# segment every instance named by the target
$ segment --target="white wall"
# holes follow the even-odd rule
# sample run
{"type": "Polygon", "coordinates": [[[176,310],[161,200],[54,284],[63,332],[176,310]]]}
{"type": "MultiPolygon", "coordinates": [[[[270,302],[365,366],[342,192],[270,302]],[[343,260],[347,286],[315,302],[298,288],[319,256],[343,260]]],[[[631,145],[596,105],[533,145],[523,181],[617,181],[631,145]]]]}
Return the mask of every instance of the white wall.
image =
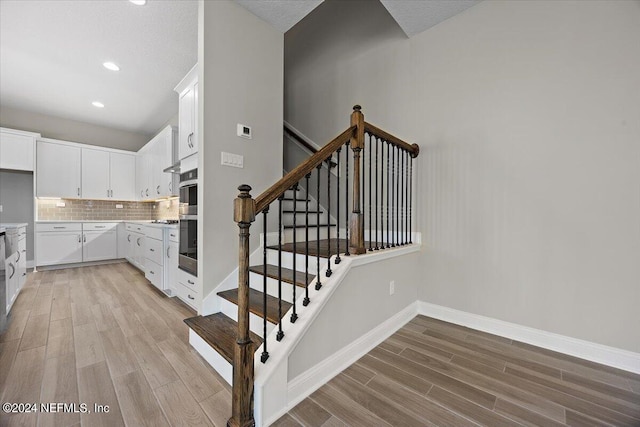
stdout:
{"type": "Polygon", "coordinates": [[[630,326],[640,324],[640,84],[640,2],[596,1],[585,2],[485,1],[411,39],[400,38],[392,30],[372,48],[366,38],[367,12],[376,16],[380,25],[395,25],[373,3],[343,19],[364,24],[360,32],[352,28],[348,48],[333,41],[334,22],[310,25],[314,12],[340,5],[327,1],[293,29],[296,38],[309,38],[323,60],[313,61],[313,52],[304,52],[287,38],[286,120],[318,143],[344,129],[351,105],[361,103],[366,120],[422,147],[416,166],[418,209],[415,216],[425,247],[419,261],[422,272],[415,275],[420,300],[640,353],[640,333],[630,326]]]}
{"type": "MultiPolygon", "coordinates": [[[[247,183],[254,188],[251,194],[255,197],[282,176],[283,71],[283,34],[232,1],[201,1],[199,13],[199,143],[200,159],[199,172],[201,185],[199,238],[202,249],[199,259],[199,277],[202,282],[205,297],[238,266],[238,227],[233,221],[233,200],[238,194],[237,186],[247,183]],[[244,155],[244,169],[239,169],[220,165],[221,151],[244,155]],[[236,123],[252,126],[253,139],[247,140],[236,135],[236,123]]],[[[261,221],[255,223],[251,230],[253,248],[257,247],[261,221]]]]}
{"type": "Polygon", "coordinates": [[[39,133],[46,138],[50,138],[84,143],[88,144],[132,151],[136,151],[149,141],[154,135],[141,134],[73,120],[2,106],[0,110],[0,126],[39,133]]]}

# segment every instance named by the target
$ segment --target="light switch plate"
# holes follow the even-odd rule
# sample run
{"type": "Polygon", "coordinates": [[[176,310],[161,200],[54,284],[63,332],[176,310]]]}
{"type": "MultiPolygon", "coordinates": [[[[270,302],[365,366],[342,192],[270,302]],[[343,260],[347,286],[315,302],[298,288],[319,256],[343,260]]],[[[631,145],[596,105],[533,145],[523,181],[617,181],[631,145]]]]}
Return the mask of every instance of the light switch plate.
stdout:
{"type": "Polygon", "coordinates": [[[252,139],[252,136],[251,127],[238,123],[237,126],[237,136],[249,139],[252,139]]]}
{"type": "Polygon", "coordinates": [[[227,166],[239,168],[243,168],[243,156],[241,155],[230,153],[225,152],[221,152],[221,164],[227,166]]]}
{"type": "Polygon", "coordinates": [[[65,207],[66,205],[66,203],[64,202],[56,202],[56,207],[65,207]]]}

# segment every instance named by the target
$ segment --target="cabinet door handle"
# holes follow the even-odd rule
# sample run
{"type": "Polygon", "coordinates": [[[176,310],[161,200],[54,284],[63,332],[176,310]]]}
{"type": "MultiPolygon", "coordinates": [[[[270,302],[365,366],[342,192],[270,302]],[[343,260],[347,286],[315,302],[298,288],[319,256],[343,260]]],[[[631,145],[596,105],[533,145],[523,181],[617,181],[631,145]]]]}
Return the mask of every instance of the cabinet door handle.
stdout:
{"type": "Polygon", "coordinates": [[[172,185],[172,181],[170,181],[168,185],[169,191],[171,193],[173,192],[172,185]]]}
{"type": "Polygon", "coordinates": [[[192,294],[189,294],[187,295],[189,299],[194,300],[196,299],[190,295],[192,294]]]}
{"type": "Polygon", "coordinates": [[[83,234],[83,242],[86,242],[86,234],[83,234]]]}
{"type": "Polygon", "coordinates": [[[150,274],[156,274],[151,270],[149,270],[150,274]]]}
{"type": "Polygon", "coordinates": [[[81,237],[81,235],[78,235],[78,243],[81,243],[82,242],[81,237]]]}
{"type": "Polygon", "coordinates": [[[96,229],[99,229],[106,228],[106,226],[95,226],[96,229]]]}
{"type": "Polygon", "coordinates": [[[11,263],[10,262],[9,267],[11,267],[12,271],[9,277],[10,280],[14,275],[15,273],[15,268],[13,264],[11,263]]]}
{"type": "Polygon", "coordinates": [[[80,196],[80,187],[77,187],[77,195],[80,196]]]}
{"type": "Polygon", "coordinates": [[[52,228],[57,229],[66,229],[66,227],[64,226],[55,226],[52,228]]]}
{"type": "Polygon", "coordinates": [[[131,237],[130,233],[127,237],[127,241],[130,242],[131,242],[130,237],[131,237]]]}
{"type": "Polygon", "coordinates": [[[167,252],[166,250],[167,256],[167,258],[170,258],[170,247],[167,247],[167,252]]]}
{"type": "Polygon", "coordinates": [[[192,285],[194,285],[196,284],[192,281],[188,279],[187,282],[192,285]]]}
{"type": "Polygon", "coordinates": [[[140,246],[141,246],[140,243],[140,238],[141,240],[140,236],[138,239],[137,237],[137,245],[140,246]]]}
{"type": "Polygon", "coordinates": [[[111,190],[107,189],[107,197],[110,197],[110,191],[111,190]]]}
{"type": "Polygon", "coordinates": [[[156,251],[152,248],[150,248],[150,251],[152,252],[156,251]]]}
{"type": "Polygon", "coordinates": [[[19,252],[17,252],[18,256],[18,258],[16,260],[17,263],[19,261],[21,257],[21,253],[19,252]]]}
{"type": "Polygon", "coordinates": [[[149,194],[149,190],[147,188],[145,191],[145,194],[148,198],[149,194]]]}
{"type": "Polygon", "coordinates": [[[144,190],[141,190],[141,196],[139,197],[143,198],[144,196],[144,190]]]}
{"type": "Polygon", "coordinates": [[[176,235],[174,234],[170,234],[171,237],[176,237],[176,235]]]}
{"type": "Polygon", "coordinates": [[[158,196],[160,193],[160,185],[158,185],[156,189],[158,196]]]}

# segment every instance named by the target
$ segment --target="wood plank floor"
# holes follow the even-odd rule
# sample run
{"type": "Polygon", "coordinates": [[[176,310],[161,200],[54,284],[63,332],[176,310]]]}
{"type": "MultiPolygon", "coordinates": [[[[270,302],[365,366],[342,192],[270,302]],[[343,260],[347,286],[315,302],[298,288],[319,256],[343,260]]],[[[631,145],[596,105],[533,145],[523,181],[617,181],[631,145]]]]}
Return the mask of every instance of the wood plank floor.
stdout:
{"type": "Polygon", "coordinates": [[[496,336],[419,315],[385,341],[303,401],[276,422],[274,426],[497,426],[640,426],[640,376],[496,336]]]}
{"type": "MultiPolygon", "coordinates": [[[[185,425],[224,426],[230,414],[231,396],[229,387],[188,344],[188,329],[182,320],[195,314],[177,300],[166,297],[150,285],[139,271],[126,263],[33,273],[13,307],[8,329],[0,336],[0,397],[2,402],[60,402],[110,405],[110,413],[0,414],[0,426],[174,426],[185,425]]],[[[419,316],[274,423],[278,426],[511,426],[518,425],[541,426],[640,426],[640,376],[429,318],[419,316]]]]}
{"type": "Polygon", "coordinates": [[[31,273],[12,309],[8,328],[0,337],[0,401],[4,402],[27,403],[87,403],[92,413],[65,412],[53,413],[8,414],[0,413],[0,426],[154,426],[225,426],[231,411],[231,389],[218,375],[188,344],[188,329],[183,320],[196,314],[174,298],[168,298],[154,288],[138,270],[126,263],[31,273]],[[109,413],[94,413],[94,404],[109,405],[109,413]]]}

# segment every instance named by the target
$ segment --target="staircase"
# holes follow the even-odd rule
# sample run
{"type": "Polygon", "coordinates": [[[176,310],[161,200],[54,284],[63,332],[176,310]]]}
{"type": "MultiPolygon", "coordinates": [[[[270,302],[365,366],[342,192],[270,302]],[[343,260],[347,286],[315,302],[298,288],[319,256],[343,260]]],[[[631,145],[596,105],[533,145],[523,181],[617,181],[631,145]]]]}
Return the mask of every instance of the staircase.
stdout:
{"type": "MultiPolygon", "coordinates": [[[[391,249],[412,244],[413,160],[420,153],[417,144],[411,145],[365,121],[359,106],[355,106],[347,129],[254,199],[248,185],[239,186],[240,193],[234,201],[234,219],[239,228],[238,288],[218,291],[220,312],[186,319],[185,323],[190,327],[190,343],[200,349],[203,342],[207,349],[198,350],[233,387],[231,416],[228,426],[254,426],[254,363],[267,368],[257,370],[265,378],[279,368],[302,332],[294,328],[299,313],[321,309],[321,304],[308,306],[316,299],[326,301],[322,288],[342,258],[391,249]],[[249,230],[254,221],[261,226],[261,246],[251,255],[249,244],[249,230]],[[250,258],[257,259],[261,255],[261,262],[248,263],[250,258]],[[254,353],[260,349],[259,357],[254,360],[254,353]],[[292,338],[287,339],[288,329],[292,331],[292,338]],[[270,358],[273,350],[278,357],[270,358]],[[329,170],[335,166],[335,173],[329,170]]],[[[262,387],[257,398],[264,399],[270,392],[262,387]]],[[[286,384],[286,367],[283,378],[286,384]]]]}
{"type": "MultiPolygon", "coordinates": [[[[276,327],[293,306],[295,284],[297,298],[304,294],[307,285],[315,283],[318,269],[329,257],[329,243],[327,229],[331,230],[331,245],[335,248],[337,244],[335,224],[330,224],[327,212],[312,198],[307,196],[303,189],[287,190],[282,199],[282,219],[283,241],[280,250],[278,244],[265,246],[267,263],[249,266],[249,303],[251,339],[255,353],[264,340],[260,336],[266,323],[267,336],[276,327]],[[308,228],[310,236],[320,235],[320,240],[308,240],[309,245],[301,241],[306,233],[306,220],[307,214],[310,222],[308,228]],[[308,275],[306,272],[306,254],[310,255],[308,275]],[[297,235],[295,252],[292,241],[294,231],[297,235]],[[279,253],[282,262],[278,268],[279,253]],[[294,271],[294,258],[297,262],[294,271]],[[282,298],[278,299],[279,291],[282,298]],[[266,294],[264,287],[266,281],[266,294]]],[[[235,288],[216,293],[221,300],[221,312],[212,314],[185,319],[185,323],[206,342],[218,352],[232,366],[237,334],[237,322],[239,295],[239,289],[235,288]]],[[[340,244],[341,248],[346,248],[347,240],[341,239],[340,244]]],[[[232,378],[225,378],[230,384],[232,378]]]]}

